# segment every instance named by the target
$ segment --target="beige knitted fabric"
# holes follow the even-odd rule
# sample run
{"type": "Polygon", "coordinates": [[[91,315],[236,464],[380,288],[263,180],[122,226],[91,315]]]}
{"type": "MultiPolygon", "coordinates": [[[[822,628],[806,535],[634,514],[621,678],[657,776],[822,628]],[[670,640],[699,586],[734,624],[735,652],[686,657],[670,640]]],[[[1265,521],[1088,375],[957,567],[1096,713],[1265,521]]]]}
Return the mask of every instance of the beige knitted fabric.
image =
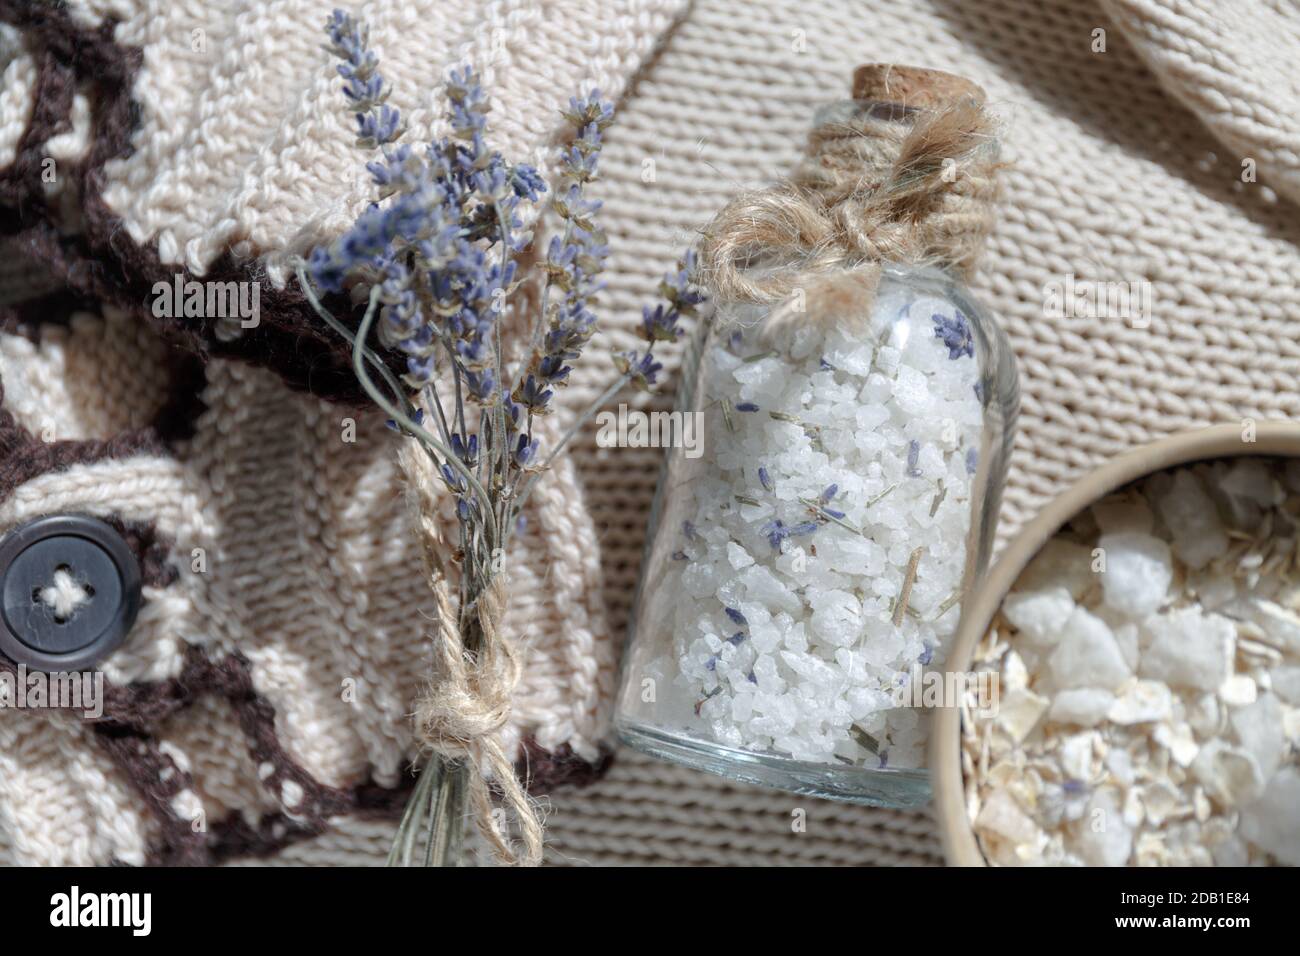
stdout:
{"type": "MultiPolygon", "coordinates": [[[[1300,411],[1300,218],[1293,203],[1298,131],[1293,64],[1300,61],[1299,14],[1289,2],[1198,2],[885,0],[866,6],[846,0],[695,0],[678,26],[648,22],[643,33],[662,32],[662,47],[636,78],[608,135],[600,192],[613,251],[604,333],[592,348],[629,347],[640,306],[693,232],[738,188],[777,176],[795,160],[817,104],[846,93],[850,70],[860,62],[893,60],[957,72],[978,81],[1005,122],[1006,196],[975,290],[1004,322],[1018,356],[1023,394],[1020,428],[1002,515],[1003,540],[1081,472],[1124,449],[1178,430],[1219,421],[1293,417],[1300,411]],[[1072,274],[1079,279],[1153,283],[1151,324],[1143,329],[1121,319],[1050,318],[1044,310],[1044,286],[1072,274]],[[1257,161],[1258,182],[1242,182],[1243,158],[1257,161]],[[1097,30],[1105,30],[1105,52],[1094,52],[1097,30]]],[[[550,860],[557,863],[913,863],[939,860],[928,815],[857,808],[738,786],[622,752],[606,780],[584,791],[561,791],[550,797],[550,860]],[[795,808],[807,809],[807,832],[790,830],[795,808]]],[[[596,448],[591,432],[572,452],[603,565],[606,626],[617,637],[628,616],[659,458],[654,450],[596,448]]],[[[76,752],[82,778],[112,780],[115,769],[79,744],[71,730],[52,729],[23,737],[28,768],[63,816],[83,820],[81,847],[101,840],[121,859],[135,859],[150,837],[148,820],[111,824],[64,772],[45,769],[76,752]]],[[[273,223],[281,207],[224,188],[188,211],[165,209],[157,223],[123,205],[128,229],[170,230],[177,260],[204,265],[206,229],[228,229],[226,241],[300,241],[273,223]],[[221,225],[233,208],[240,225],[221,225]]],[[[313,863],[378,861],[389,824],[340,821],[334,832],[283,850],[278,861],[313,863]]],[[[563,399],[570,411],[597,394],[609,371],[586,363],[563,399]]],[[[345,741],[299,742],[305,753],[319,747],[321,772],[347,765],[346,754],[367,745],[345,741]]],[[[236,747],[202,745],[178,731],[176,749],[221,760],[236,747]]],[[[31,858],[20,826],[0,838],[0,853],[31,858]]],[[[255,799],[232,785],[212,801],[247,807],[255,799]]],[[[242,389],[266,373],[218,368],[242,389]]],[[[547,76],[549,61],[534,48],[527,67],[547,76]]],[[[598,19],[590,28],[613,42],[617,25],[598,19]]],[[[0,95],[0,151],[11,122],[0,95]]],[[[475,35],[473,17],[458,16],[463,40],[475,35]]],[[[115,183],[128,183],[130,158],[114,170],[115,183]]],[[[251,152],[276,156],[273,134],[251,152]]],[[[528,7],[492,4],[493,17],[528,7]]],[[[317,210],[322,228],[342,213],[317,210]]],[[[20,53],[4,69],[24,76],[20,53]]],[[[242,773],[227,769],[211,779],[240,780],[242,773]]],[[[296,115],[313,115],[304,92],[296,115]]],[[[651,47],[638,39],[634,59],[651,47]]],[[[177,124],[198,122],[201,108],[177,124]]]]}

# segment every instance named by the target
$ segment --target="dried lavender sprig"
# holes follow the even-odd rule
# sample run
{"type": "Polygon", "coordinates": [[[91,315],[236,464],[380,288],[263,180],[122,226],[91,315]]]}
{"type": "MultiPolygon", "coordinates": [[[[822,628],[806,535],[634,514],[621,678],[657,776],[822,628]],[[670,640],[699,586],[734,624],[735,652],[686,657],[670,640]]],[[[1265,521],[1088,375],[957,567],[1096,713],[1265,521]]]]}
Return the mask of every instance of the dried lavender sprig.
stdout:
{"type": "Polygon", "coordinates": [[[378,70],[378,57],[368,46],[368,27],[341,9],[335,9],[327,20],[325,29],[331,43],[327,48],[342,61],[336,70],[344,79],[343,93],[353,106],[358,127],[358,146],[374,148],[396,141],[404,132],[399,111],[385,104],[390,92],[378,70]]]}
{"type": "Polygon", "coordinates": [[[603,100],[596,89],[583,98],[572,98],[565,116],[576,128],[572,144],[560,152],[559,174],[567,189],[554,195],[550,206],[565,223],[563,235],[551,238],[545,262],[546,280],[532,351],[511,393],[511,399],[525,410],[523,446],[536,451],[537,443],[532,433],[533,416],[548,413],[555,389],[567,385],[572,361],[577,359],[595,331],[596,317],[589,304],[604,285],[598,277],[610,252],[603,233],[593,223],[601,203],[585,198],[583,187],[595,177],[602,143],[600,134],[613,121],[614,107],[603,100]]]}
{"type": "Polygon", "coordinates": [[[667,307],[645,308],[638,334],[648,343],[644,351],[631,350],[615,355],[616,367],[638,387],[647,389],[654,383],[662,365],[652,356],[655,344],[662,341],[675,341],[683,334],[681,320],[686,317],[693,317],[704,296],[696,282],[697,262],[695,253],[691,249],[677,264],[675,269],[666,274],[660,284],[660,292],[667,301],[667,307]]]}

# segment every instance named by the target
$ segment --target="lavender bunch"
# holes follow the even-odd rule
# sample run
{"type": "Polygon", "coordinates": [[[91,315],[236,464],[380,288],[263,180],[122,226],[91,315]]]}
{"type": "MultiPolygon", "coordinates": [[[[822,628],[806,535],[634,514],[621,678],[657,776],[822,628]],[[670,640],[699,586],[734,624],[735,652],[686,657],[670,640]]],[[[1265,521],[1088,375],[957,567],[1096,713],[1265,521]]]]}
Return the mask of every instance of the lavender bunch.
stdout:
{"type": "MultiPolygon", "coordinates": [[[[702,301],[693,281],[694,258],[688,254],[663,283],[666,304],[645,309],[642,326],[645,350],[615,356],[621,375],[554,446],[544,450],[534,431],[535,419],[549,413],[596,330],[595,302],[610,249],[597,221],[600,203],[587,197],[586,188],[596,177],[603,136],[615,113],[596,91],[572,99],[563,114],[573,128],[573,139],[559,151],[556,180],[549,186],[534,166],[511,163],[487,145],[488,100],[472,68],[451,71],[446,84],[447,135],[422,147],[401,141],[407,131],[369,43],[366,25],[337,10],[326,20],[327,48],[339,59],[338,74],[377,197],[336,240],[314,250],[298,271],[299,284],[322,320],[351,344],[354,370],[362,387],[389,416],[392,427],[417,441],[428,462],[424,472],[456,502],[459,540],[453,554],[431,556],[443,578],[443,560],[458,568],[457,636],[468,658],[491,657],[496,630],[484,607],[499,615],[500,560],[539,476],[592,415],[626,384],[649,387],[662,367],[653,356],[654,344],[679,338],[681,321],[702,301]],[[508,370],[502,343],[502,321],[518,284],[516,256],[532,242],[518,215],[521,206],[543,203],[564,227],[549,243],[544,261],[545,283],[525,358],[508,370]],[[355,330],[321,304],[319,293],[344,293],[367,289],[367,308],[355,330]]],[[[485,816],[486,787],[471,785],[476,761],[435,755],[426,763],[404,817],[390,862],[411,862],[418,830],[427,830],[425,860],[445,863],[455,854],[460,803],[479,794],[476,816],[485,816]]],[[[520,816],[524,797],[508,773],[520,816]]]]}

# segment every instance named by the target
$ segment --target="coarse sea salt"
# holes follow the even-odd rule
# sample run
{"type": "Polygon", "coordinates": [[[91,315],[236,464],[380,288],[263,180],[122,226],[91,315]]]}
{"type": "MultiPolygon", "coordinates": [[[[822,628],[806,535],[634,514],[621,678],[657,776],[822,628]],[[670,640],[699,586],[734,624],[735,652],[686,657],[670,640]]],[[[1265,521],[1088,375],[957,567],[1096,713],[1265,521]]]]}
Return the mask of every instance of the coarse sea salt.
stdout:
{"type": "Polygon", "coordinates": [[[1161,474],[1103,500],[1045,546],[1022,574],[992,625],[1000,640],[981,642],[973,667],[1005,675],[1013,657],[1016,687],[990,715],[971,711],[963,734],[966,803],[985,858],[998,865],[1240,865],[1266,863],[1300,865],[1300,487],[1295,466],[1250,459],[1200,465],[1161,474]]]}
{"type": "MultiPolygon", "coordinates": [[[[653,711],[639,699],[632,708],[663,730],[753,752],[817,764],[893,769],[924,767],[927,722],[907,693],[925,668],[939,666],[958,620],[966,574],[987,401],[970,320],[952,300],[895,282],[882,283],[866,328],[815,321],[715,330],[704,342],[697,388],[708,452],[696,461],[677,460],[662,490],[665,520],[656,535],[670,538],[672,556],[644,587],[622,712],[635,676],[657,675],[653,711]]],[[[1037,705],[1026,701],[1026,721],[1037,705]]]]}

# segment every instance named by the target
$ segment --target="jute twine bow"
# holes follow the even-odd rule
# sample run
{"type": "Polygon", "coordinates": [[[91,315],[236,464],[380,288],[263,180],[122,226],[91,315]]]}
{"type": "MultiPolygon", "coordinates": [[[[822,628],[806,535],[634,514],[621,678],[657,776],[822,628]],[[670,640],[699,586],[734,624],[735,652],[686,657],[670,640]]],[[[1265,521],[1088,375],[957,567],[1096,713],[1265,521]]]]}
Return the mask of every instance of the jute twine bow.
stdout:
{"type": "Polygon", "coordinates": [[[719,301],[784,304],[772,312],[769,323],[793,317],[828,317],[811,299],[828,296],[832,307],[852,294],[858,314],[867,312],[884,264],[940,265],[970,272],[992,227],[999,163],[992,120],[983,108],[983,90],[958,76],[910,67],[869,65],[855,73],[853,109],[832,110],[810,134],[804,157],[787,179],[767,188],[748,192],[729,202],[704,231],[700,257],[706,283],[719,301]],[[804,293],[796,311],[791,301],[796,291],[804,293]]]}
{"type": "Polygon", "coordinates": [[[513,694],[521,676],[522,664],[518,650],[501,628],[507,593],[503,576],[497,573],[478,598],[475,608],[481,639],[473,650],[467,647],[452,597],[452,587],[442,561],[443,538],[437,512],[436,477],[430,457],[413,442],[405,442],[398,459],[404,473],[428,580],[434,596],[436,619],[433,639],[434,659],[429,685],[416,707],[416,725],[419,741],[445,761],[464,763],[467,776],[467,797],[475,823],[499,862],[508,865],[537,866],[542,860],[543,830],[539,814],[516,775],[514,765],[500,741],[500,732],[509,719],[513,694]],[[515,845],[494,807],[493,788],[519,828],[519,847],[515,845]]]}

